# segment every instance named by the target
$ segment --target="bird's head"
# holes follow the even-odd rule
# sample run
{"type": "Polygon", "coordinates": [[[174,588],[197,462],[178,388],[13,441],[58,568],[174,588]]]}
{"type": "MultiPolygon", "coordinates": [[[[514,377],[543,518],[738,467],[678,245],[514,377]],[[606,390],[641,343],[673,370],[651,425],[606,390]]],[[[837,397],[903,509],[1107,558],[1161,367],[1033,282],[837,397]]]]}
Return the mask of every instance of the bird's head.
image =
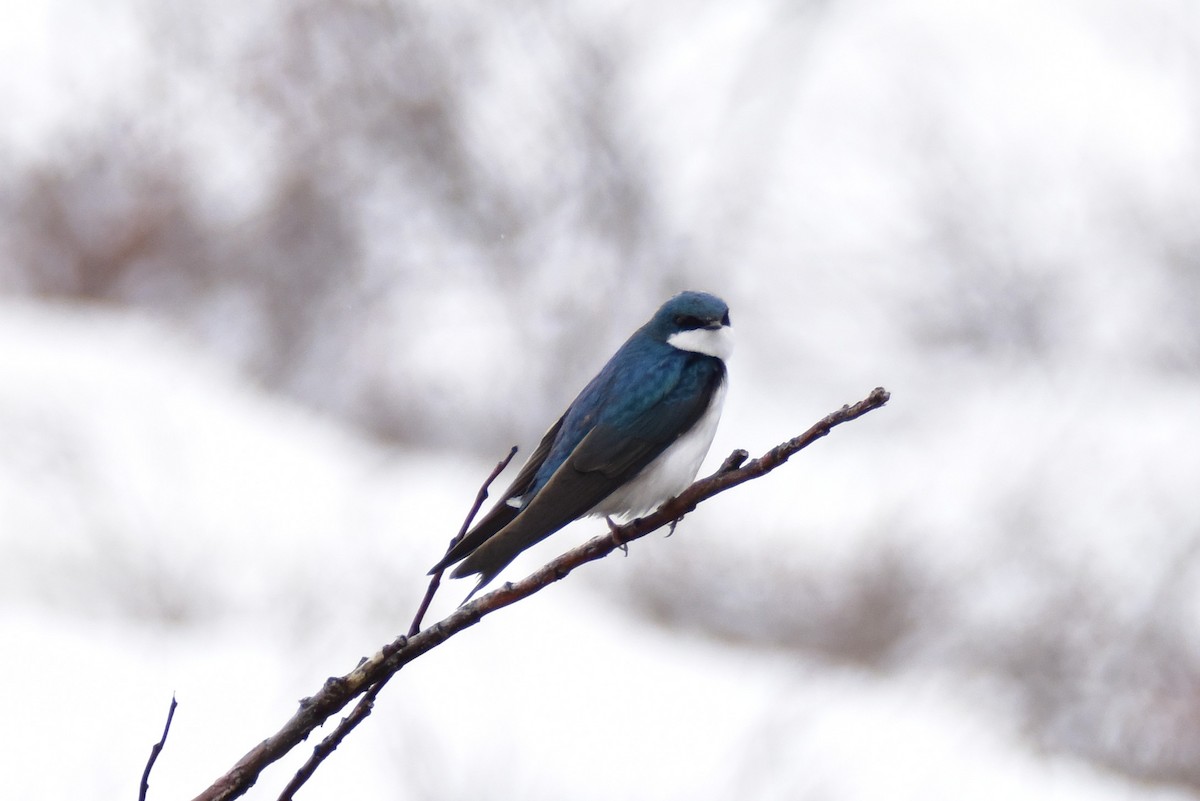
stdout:
{"type": "Polygon", "coordinates": [[[704,292],[686,291],[671,298],[663,304],[647,326],[652,336],[680,350],[696,352],[727,360],[731,354],[733,344],[728,305],[716,296],[704,292]]]}

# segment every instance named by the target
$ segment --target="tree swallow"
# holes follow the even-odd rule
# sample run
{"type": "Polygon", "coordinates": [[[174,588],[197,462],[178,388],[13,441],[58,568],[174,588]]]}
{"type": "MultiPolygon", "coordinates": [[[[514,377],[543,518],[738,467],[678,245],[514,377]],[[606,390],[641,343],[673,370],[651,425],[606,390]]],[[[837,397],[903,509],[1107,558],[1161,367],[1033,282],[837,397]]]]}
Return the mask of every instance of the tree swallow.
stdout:
{"type": "Polygon", "coordinates": [[[666,301],[647,323],[633,333],[546,434],[497,504],[430,570],[431,574],[462,561],[451,575],[455,579],[479,573],[480,580],[467,599],[498,575],[519,553],[585,515],[630,517],[651,511],[692,483],[713,440],[727,387],[725,361],[733,351],[728,304],[709,293],[686,291],[666,301]]]}

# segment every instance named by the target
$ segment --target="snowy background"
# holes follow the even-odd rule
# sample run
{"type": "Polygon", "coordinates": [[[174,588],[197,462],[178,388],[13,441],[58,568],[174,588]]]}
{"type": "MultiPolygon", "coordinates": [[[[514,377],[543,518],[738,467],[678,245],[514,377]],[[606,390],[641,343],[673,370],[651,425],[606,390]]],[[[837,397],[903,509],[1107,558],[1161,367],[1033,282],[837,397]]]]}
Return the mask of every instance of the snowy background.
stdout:
{"type": "MultiPolygon", "coordinates": [[[[7,689],[0,783],[7,798],[131,799],[173,691],[181,703],[149,797],[191,798],[294,712],[296,702],[406,628],[425,580],[492,464],[515,442],[525,451],[629,332],[678,289],[708,289],[729,301],[738,342],[728,404],[708,468],[737,446],[757,454],[880,384],[893,392],[891,405],[839,430],[774,474],[705,504],[669,540],[653,536],[457,637],[399,674],[370,718],[302,791],[302,799],[1200,799],[1200,7],[1190,0],[895,0],[448,3],[39,0],[5,8],[0,28],[0,456],[0,677],[7,689]]],[[[599,529],[583,522],[544,543],[505,573],[515,578],[599,529]]],[[[304,747],[262,776],[249,798],[272,799],[309,751],[304,747]]],[[[467,588],[452,584],[432,612],[444,615],[467,588]]]]}

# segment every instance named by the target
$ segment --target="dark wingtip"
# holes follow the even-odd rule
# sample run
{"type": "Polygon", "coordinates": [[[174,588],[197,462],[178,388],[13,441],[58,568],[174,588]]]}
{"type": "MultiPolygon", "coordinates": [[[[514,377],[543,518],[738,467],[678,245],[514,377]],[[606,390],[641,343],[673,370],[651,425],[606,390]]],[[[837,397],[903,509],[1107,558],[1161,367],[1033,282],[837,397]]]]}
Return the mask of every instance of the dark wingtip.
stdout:
{"type": "Polygon", "coordinates": [[[456,561],[456,560],[451,559],[449,553],[443,557],[444,558],[437,563],[428,571],[426,575],[431,576],[444,570],[456,561]]]}

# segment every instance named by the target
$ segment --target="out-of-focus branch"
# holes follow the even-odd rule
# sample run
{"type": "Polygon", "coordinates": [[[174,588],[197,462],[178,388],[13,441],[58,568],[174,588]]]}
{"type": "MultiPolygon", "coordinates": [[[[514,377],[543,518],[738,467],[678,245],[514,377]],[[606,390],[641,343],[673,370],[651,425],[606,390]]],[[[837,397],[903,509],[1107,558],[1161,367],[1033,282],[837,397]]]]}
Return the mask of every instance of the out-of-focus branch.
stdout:
{"type": "Polygon", "coordinates": [[[344,676],[329,678],[316,694],[301,701],[299,709],[280,730],[254,747],[238,763],[197,797],[194,801],[223,801],[241,796],[254,784],[262,770],[283,756],[356,697],[389,680],[399,669],[482,619],[486,615],[532,595],[564,577],[583,564],[604,557],[622,545],[675,522],[704,501],[739,484],[765,475],[842,423],[846,423],[886,404],[891,396],[882,388],[876,388],[864,400],[831,413],[801,434],[777,446],[760,457],[747,462],[748,453],[740,449],[731,454],[714,474],[699,480],[651,514],[614,528],[611,532],[596,537],[557,558],[520,581],[505,585],[464,605],[439,622],[412,635],[399,637],[344,676]]]}

